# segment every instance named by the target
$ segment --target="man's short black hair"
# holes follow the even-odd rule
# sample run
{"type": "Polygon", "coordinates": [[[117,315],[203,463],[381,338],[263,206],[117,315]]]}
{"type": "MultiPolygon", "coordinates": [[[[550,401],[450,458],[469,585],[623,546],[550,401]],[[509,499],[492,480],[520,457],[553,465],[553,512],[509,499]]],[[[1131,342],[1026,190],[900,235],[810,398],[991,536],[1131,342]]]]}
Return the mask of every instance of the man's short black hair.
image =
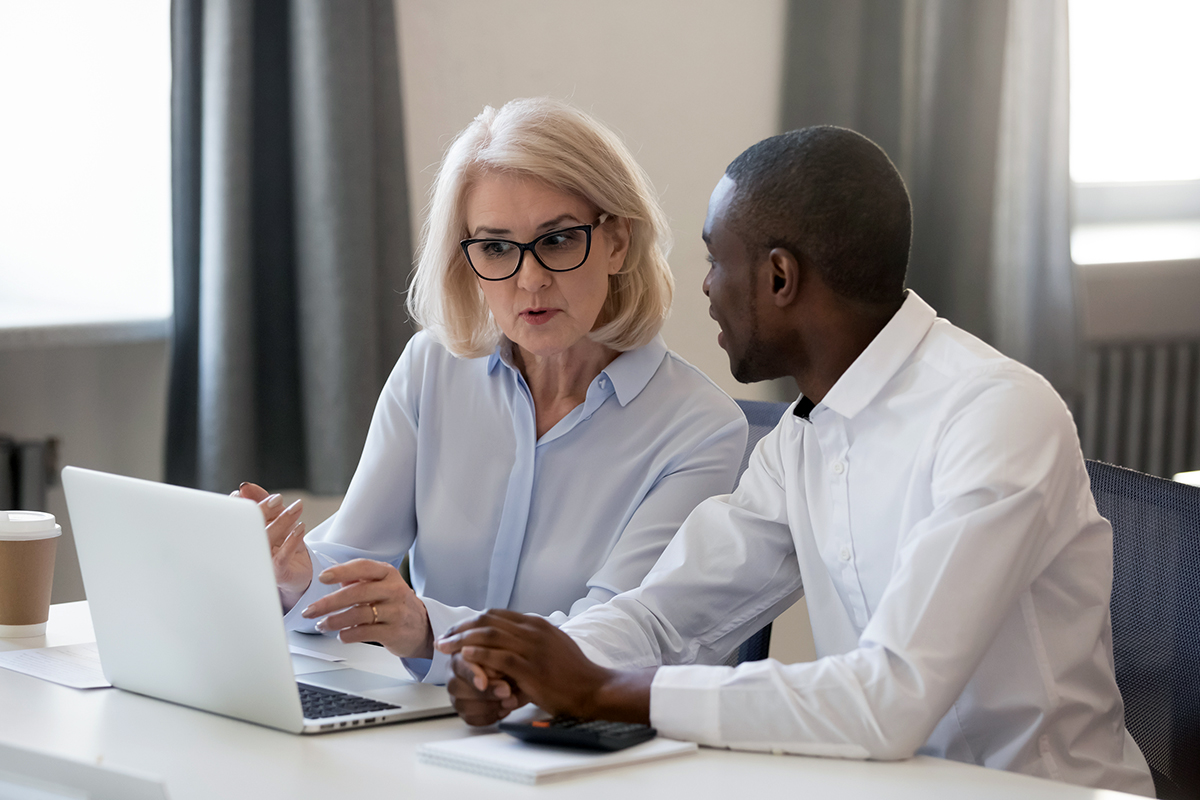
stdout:
{"type": "Polygon", "coordinates": [[[728,224],[753,252],[780,247],[814,266],[831,290],[849,299],[870,302],[895,302],[902,297],[912,235],[911,203],[902,178],[881,147],[857,132],[833,126],[816,126],[789,132],[760,141],[738,156],[728,167],[725,174],[736,183],[728,224]]]}

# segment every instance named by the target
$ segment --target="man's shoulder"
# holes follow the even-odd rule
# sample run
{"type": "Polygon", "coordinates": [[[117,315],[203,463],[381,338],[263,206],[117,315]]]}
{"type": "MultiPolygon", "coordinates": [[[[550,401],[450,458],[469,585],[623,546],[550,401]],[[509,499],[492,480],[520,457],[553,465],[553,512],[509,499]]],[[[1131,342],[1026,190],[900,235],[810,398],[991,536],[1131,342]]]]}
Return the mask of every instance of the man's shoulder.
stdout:
{"type": "Polygon", "coordinates": [[[954,325],[946,319],[937,318],[914,354],[914,359],[942,372],[952,378],[965,378],[981,370],[1002,369],[1019,364],[976,336],[954,325]]]}
{"type": "Polygon", "coordinates": [[[914,355],[914,361],[941,374],[950,383],[967,385],[994,382],[1004,382],[1040,393],[1047,391],[1058,396],[1050,384],[1037,372],[1004,354],[979,338],[943,319],[938,318],[914,355]]]}
{"type": "Polygon", "coordinates": [[[1044,377],[1030,368],[1007,356],[975,336],[939,318],[914,356],[914,364],[929,374],[929,378],[940,381],[948,415],[954,415],[984,408],[1007,419],[1023,422],[1026,428],[1066,425],[1073,431],[1074,425],[1069,410],[1059,394],[1044,377]]]}

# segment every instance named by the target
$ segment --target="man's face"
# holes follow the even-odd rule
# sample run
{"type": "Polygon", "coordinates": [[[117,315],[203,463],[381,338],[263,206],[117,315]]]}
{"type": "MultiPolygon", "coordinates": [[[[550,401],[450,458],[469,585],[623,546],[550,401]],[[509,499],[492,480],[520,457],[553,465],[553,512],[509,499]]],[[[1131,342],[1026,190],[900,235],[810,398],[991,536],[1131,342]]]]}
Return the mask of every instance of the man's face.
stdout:
{"type": "Polygon", "coordinates": [[[728,225],[729,214],[737,185],[727,176],[723,176],[711,196],[702,236],[708,249],[710,269],[703,283],[703,291],[710,299],[710,314],[719,324],[718,344],[728,353],[732,375],[740,382],[745,384],[778,376],[769,364],[770,354],[760,334],[758,302],[760,264],[756,262],[743,241],[728,225]]]}

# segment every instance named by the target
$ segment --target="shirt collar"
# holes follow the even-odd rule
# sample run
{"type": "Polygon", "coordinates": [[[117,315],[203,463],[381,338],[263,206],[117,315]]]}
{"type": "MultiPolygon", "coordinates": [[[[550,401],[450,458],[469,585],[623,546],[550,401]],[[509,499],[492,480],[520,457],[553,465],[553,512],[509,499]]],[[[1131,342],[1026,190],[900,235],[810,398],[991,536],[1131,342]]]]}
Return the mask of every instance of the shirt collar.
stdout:
{"type": "Polygon", "coordinates": [[[641,347],[622,353],[602,371],[612,383],[618,400],[623,407],[630,403],[644,389],[657,371],[667,353],[667,348],[661,335],[657,335],[652,341],[641,347]]]}
{"type": "Polygon", "coordinates": [[[501,333],[497,346],[488,359],[487,366],[487,371],[489,375],[495,371],[496,367],[502,363],[510,369],[515,369],[512,358],[512,342],[501,333]]]}
{"type": "MultiPolygon", "coordinates": [[[[658,335],[648,344],[633,350],[623,352],[601,372],[612,384],[619,403],[624,406],[633,400],[645,387],[657,371],[667,353],[667,348],[662,337],[658,335]]],[[[513,363],[512,354],[513,343],[502,335],[497,347],[489,357],[487,368],[488,373],[492,374],[497,366],[502,363],[510,369],[516,369],[513,363]]]]}
{"type": "Polygon", "coordinates": [[[936,311],[910,289],[901,307],[880,332],[835,383],[819,405],[826,406],[846,418],[852,418],[870,403],[900,369],[928,332],[936,318],[936,311]]]}

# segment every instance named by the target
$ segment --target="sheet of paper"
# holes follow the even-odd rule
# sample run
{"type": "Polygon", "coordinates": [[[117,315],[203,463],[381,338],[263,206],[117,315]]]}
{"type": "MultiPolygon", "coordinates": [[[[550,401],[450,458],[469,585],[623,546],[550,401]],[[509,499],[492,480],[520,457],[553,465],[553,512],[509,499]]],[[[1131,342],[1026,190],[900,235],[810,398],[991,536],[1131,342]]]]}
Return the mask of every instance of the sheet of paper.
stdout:
{"type": "MultiPolygon", "coordinates": [[[[111,684],[104,677],[95,642],[54,647],[0,652],[0,667],[77,689],[109,688],[111,684]]],[[[292,653],[328,663],[344,662],[345,658],[291,645],[289,649],[292,653]]],[[[308,673],[314,669],[305,669],[308,673]]]]}
{"type": "Polygon", "coordinates": [[[53,647],[0,652],[0,667],[71,687],[81,689],[106,688],[112,686],[104,677],[96,645],[89,643],[53,647]]]}
{"type": "Polygon", "coordinates": [[[293,645],[289,645],[289,649],[292,654],[301,655],[329,662],[340,662],[345,661],[345,658],[293,645]]]}

